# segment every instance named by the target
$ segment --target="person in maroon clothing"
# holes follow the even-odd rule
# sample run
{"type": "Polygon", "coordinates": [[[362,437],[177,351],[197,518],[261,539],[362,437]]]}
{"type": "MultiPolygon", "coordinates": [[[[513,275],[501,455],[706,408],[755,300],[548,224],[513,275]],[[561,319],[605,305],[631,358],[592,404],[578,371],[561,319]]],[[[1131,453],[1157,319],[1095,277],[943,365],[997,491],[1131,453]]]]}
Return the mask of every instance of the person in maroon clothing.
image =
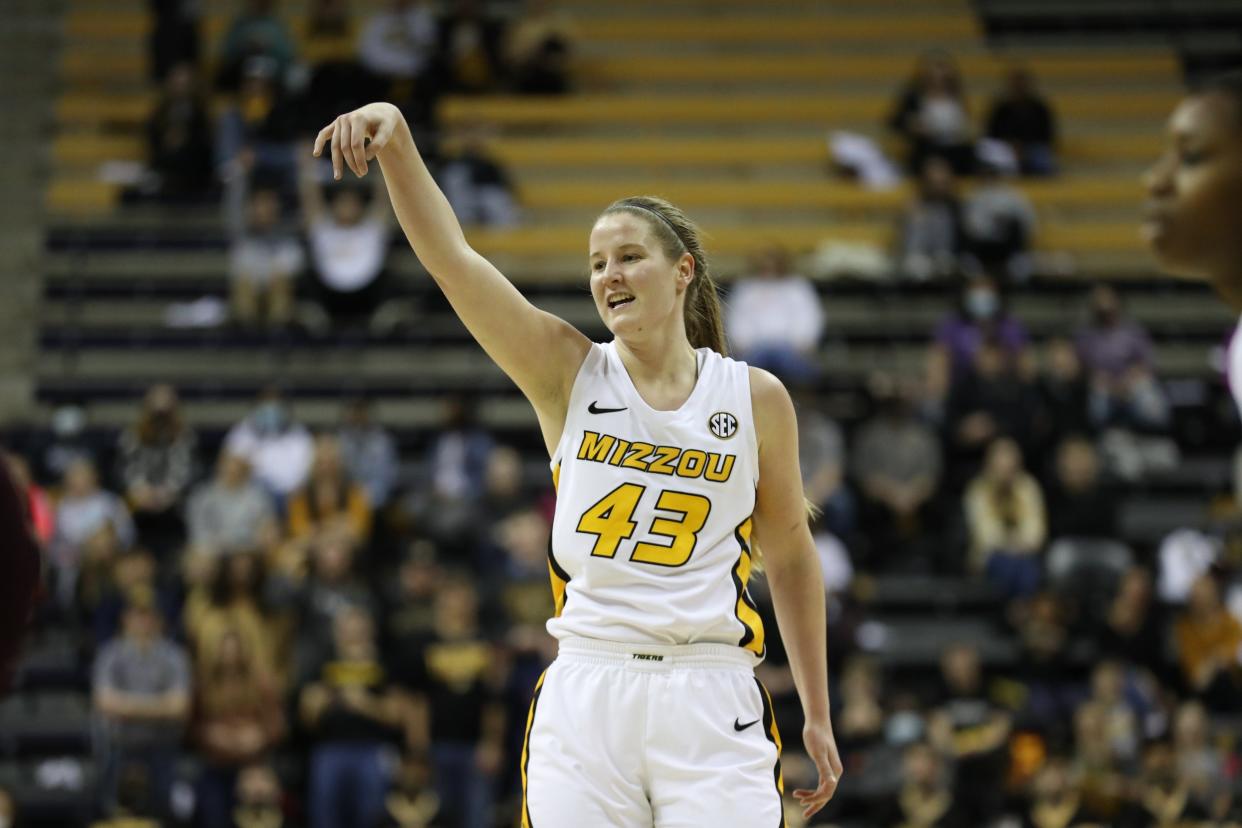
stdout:
{"type": "Polygon", "coordinates": [[[25,498],[12,473],[7,454],[0,450],[0,694],[9,686],[19,648],[22,633],[29,619],[36,595],[40,570],[39,546],[32,529],[25,498]]]}

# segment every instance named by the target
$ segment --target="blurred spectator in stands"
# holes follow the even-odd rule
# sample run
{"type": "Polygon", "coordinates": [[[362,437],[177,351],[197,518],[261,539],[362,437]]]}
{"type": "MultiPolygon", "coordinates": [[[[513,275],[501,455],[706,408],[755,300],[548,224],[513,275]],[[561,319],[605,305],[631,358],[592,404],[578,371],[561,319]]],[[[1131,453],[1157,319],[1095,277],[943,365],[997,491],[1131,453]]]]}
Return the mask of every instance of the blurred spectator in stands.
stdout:
{"type": "Polygon", "coordinates": [[[982,574],[1007,598],[1032,596],[1039,587],[1042,565],[1039,555],[1046,541],[1047,521],[1043,495],[1036,480],[1024,470],[1019,446],[1011,439],[999,438],[988,447],[983,469],[967,489],[964,504],[970,537],[970,568],[982,574]]]}
{"type": "Polygon", "coordinates": [[[435,177],[462,225],[504,227],[516,225],[520,218],[514,185],[507,170],[489,153],[486,142],[491,129],[480,123],[459,128],[445,144],[445,151],[435,171],[435,177]]]}
{"type": "Polygon", "coordinates": [[[444,578],[436,595],[433,634],[410,651],[404,680],[421,701],[416,708],[423,714],[414,722],[414,745],[429,744],[438,792],[447,822],[467,828],[485,828],[491,824],[490,808],[495,794],[495,779],[503,758],[504,711],[499,698],[498,657],[492,645],[482,636],[478,616],[478,595],[469,576],[460,575],[444,578]]]}
{"type": "Polygon", "coordinates": [[[394,437],[383,425],[372,418],[372,403],[364,398],[357,398],[347,404],[343,410],[341,424],[336,435],[340,445],[340,451],[350,477],[364,486],[371,507],[377,510],[386,507],[396,485],[399,469],[399,457],[394,437]]]}
{"type": "Polygon", "coordinates": [[[278,684],[269,664],[264,663],[264,654],[254,651],[236,629],[225,627],[212,640],[202,642],[204,650],[197,659],[194,717],[192,726],[193,740],[205,764],[198,786],[197,811],[201,824],[207,826],[228,825],[233,812],[235,790],[240,770],[263,757],[284,737],[285,725],[278,684]]]}
{"type": "Polygon", "coordinates": [[[217,85],[223,89],[235,89],[246,70],[246,65],[257,60],[263,61],[275,82],[282,85],[286,74],[296,58],[296,47],[293,37],[276,11],[278,0],[246,0],[244,10],[234,17],[221,42],[217,62],[217,85]]]}
{"type": "Polygon", "coordinates": [[[498,90],[503,75],[502,46],[505,36],[505,20],[480,0],[451,0],[438,22],[438,53],[441,64],[440,79],[446,90],[456,93],[486,93],[498,90]]]}
{"type": "Polygon", "coordinates": [[[808,404],[799,410],[798,425],[800,470],[806,496],[821,512],[823,528],[847,543],[854,533],[857,517],[857,507],[852,493],[845,483],[846,456],[844,435],[839,425],[825,414],[808,404]]]}
{"type": "Polygon", "coordinates": [[[921,166],[917,194],[904,210],[899,220],[898,249],[900,274],[906,279],[921,282],[952,277],[960,274],[960,258],[966,249],[965,229],[961,205],[952,169],[942,158],[932,157],[921,166]]]}
{"type": "Polygon", "coordinates": [[[308,150],[299,156],[301,171],[299,177],[303,218],[310,243],[311,259],[316,277],[316,292],[323,308],[338,325],[354,326],[367,323],[371,315],[387,296],[387,282],[384,272],[391,234],[392,215],[382,176],[372,175],[369,206],[366,202],[367,191],[349,183],[334,185],[329,202],[325,202],[319,175],[327,168],[315,161],[308,150]]]}
{"type": "Polygon", "coordinates": [[[392,95],[386,85],[359,62],[357,19],[350,12],[348,0],[312,0],[306,13],[305,32],[301,45],[304,60],[311,66],[309,80],[300,97],[300,122],[304,131],[313,132],[342,112],[348,112],[372,100],[387,100],[399,103],[404,99],[392,95]]]}
{"type": "Polygon", "coordinates": [[[563,95],[572,90],[571,63],[572,47],[576,37],[572,21],[564,12],[556,10],[550,0],[528,0],[522,12],[508,30],[505,45],[505,58],[515,91],[522,94],[551,95],[563,95]]]}
{"type": "Polygon", "coordinates": [[[957,643],[947,648],[941,659],[941,685],[939,702],[930,717],[929,730],[931,744],[937,751],[955,761],[954,800],[962,815],[963,825],[982,826],[991,824],[1003,807],[1003,781],[1006,769],[1005,749],[1012,726],[1012,716],[992,698],[986,683],[979,651],[975,644],[957,643]]]}
{"type": "Polygon", "coordinates": [[[275,626],[267,611],[266,591],[267,576],[263,560],[258,553],[241,552],[211,559],[202,581],[192,587],[186,599],[183,614],[185,638],[192,650],[199,673],[209,670],[224,634],[235,634],[241,637],[244,650],[258,660],[276,679],[283,678],[284,671],[279,669],[275,626]]]}
{"type": "Polygon", "coordinates": [[[20,824],[17,819],[18,815],[18,811],[16,803],[12,795],[7,788],[0,786],[0,828],[17,828],[20,824]]]}
{"type": "Polygon", "coordinates": [[[6,632],[0,637],[0,698],[10,688],[24,633],[33,617],[37,600],[42,597],[41,579],[42,565],[39,542],[27,517],[26,495],[23,484],[11,471],[13,465],[6,451],[0,450],[0,537],[4,538],[4,554],[0,561],[0,628],[6,632]]]}
{"type": "Polygon", "coordinates": [[[884,742],[885,713],[881,701],[883,697],[879,665],[865,656],[857,655],[847,660],[840,681],[840,702],[834,728],[843,756],[867,749],[884,742]]]}
{"type": "Polygon", "coordinates": [[[729,293],[726,316],[726,329],[731,346],[739,358],[757,367],[772,371],[788,383],[807,386],[817,377],[816,351],[824,330],[824,316],[821,301],[812,283],[793,269],[788,250],[778,245],[773,245],[752,256],[749,274],[739,279],[729,293]]]}
{"type": "Polygon", "coordinates": [[[1167,426],[1170,417],[1169,406],[1155,375],[1153,347],[1148,334],[1139,323],[1126,316],[1119,296],[1113,287],[1101,284],[1091,292],[1089,321],[1075,334],[1078,353],[1091,382],[1091,411],[1093,419],[1100,426],[1116,425],[1144,430],[1160,430],[1167,426]]]}
{"type": "Polygon", "coordinates": [[[123,636],[108,643],[97,656],[92,673],[92,690],[101,778],[100,789],[105,814],[116,808],[122,771],[137,764],[145,774],[152,812],[158,816],[167,814],[182,731],[190,709],[191,680],[189,662],[183,649],[162,634],[161,621],[150,592],[139,590],[130,596],[123,620],[123,636]]]}
{"type": "Polygon", "coordinates": [[[87,429],[87,409],[79,403],[63,403],[51,412],[49,441],[40,448],[36,461],[37,479],[44,485],[55,486],[61,483],[70,466],[76,461],[82,459],[93,462],[96,467],[107,467],[105,447],[94,440],[87,429]]]}
{"type": "Polygon", "coordinates": [[[231,814],[236,828],[282,828],[285,824],[283,792],[279,778],[270,763],[260,762],[245,767],[238,774],[235,792],[236,809],[231,814]]]}
{"type": "Polygon", "coordinates": [[[1228,612],[1221,600],[1219,585],[1213,575],[1205,574],[1194,581],[1186,608],[1174,624],[1178,657],[1185,686],[1212,710],[1218,712],[1237,712],[1242,709],[1242,623],[1228,612]]]}
{"type": "Polygon", "coordinates": [[[296,175],[295,140],[297,136],[298,117],[295,104],[280,82],[273,62],[263,58],[250,58],[242,67],[240,84],[218,116],[216,131],[216,162],[220,177],[226,182],[238,174],[265,177],[276,183],[283,195],[291,195],[295,189],[296,175]]]}
{"type": "Polygon", "coordinates": [[[405,508],[416,524],[422,523],[426,534],[445,547],[458,543],[473,531],[474,501],[484,484],[488,459],[495,444],[489,432],[477,424],[477,399],[461,393],[446,398],[443,422],[427,451],[426,482],[411,491],[405,508]]]}
{"type": "Polygon", "coordinates": [[[243,172],[228,178],[225,191],[225,221],[230,236],[229,275],[230,304],[234,320],[243,326],[277,328],[287,325],[292,320],[294,305],[294,282],[305,267],[305,253],[295,233],[282,219],[283,207],[279,177],[271,175],[253,177],[243,172]]]}
{"type": "Polygon", "coordinates": [[[95,599],[90,620],[95,645],[101,645],[119,634],[128,597],[136,590],[148,590],[154,595],[156,608],[164,620],[175,628],[179,608],[174,592],[160,585],[156,559],[148,550],[138,547],[118,554],[110,561],[110,570],[95,599]]]}
{"type": "Polygon", "coordinates": [[[988,273],[1003,274],[1010,283],[1024,283],[1031,278],[1033,267],[1030,249],[1036,229],[1036,214],[1029,200],[1024,193],[1009,182],[1008,177],[1017,172],[1017,162],[1007,145],[986,139],[979,144],[977,185],[966,198],[963,209],[964,228],[968,242],[970,266],[988,273]]]}
{"type": "Polygon", "coordinates": [[[1088,386],[1075,348],[1068,339],[1057,337],[1047,341],[1044,353],[1044,369],[1039,379],[1040,405],[1036,424],[1038,456],[1051,457],[1055,448],[1068,438],[1092,433],[1088,412],[1088,386]]]}
{"type": "Polygon", "coordinates": [[[189,498],[187,512],[190,545],[216,553],[252,550],[264,545],[265,536],[275,530],[275,515],[271,495],[260,485],[251,479],[249,461],[242,456],[226,450],[219,455],[214,478],[199,484],[189,498]]]}
{"type": "Polygon", "coordinates": [[[176,391],[170,384],[156,384],[146,394],[137,421],[120,434],[118,445],[118,474],[138,532],[144,543],[162,555],[168,552],[184,538],[185,526],[182,515],[188,488],[197,471],[197,438],[195,432],[184,420],[176,391]]]}
{"type": "Polygon", "coordinates": [[[1048,492],[1049,533],[1051,538],[1080,537],[1108,538],[1115,536],[1117,529],[1117,503],[1113,494],[1100,480],[1099,457],[1092,443],[1083,437],[1068,437],[1057,449],[1055,473],[1048,492]]]}
{"type": "Polygon", "coordinates": [[[407,751],[403,756],[393,787],[386,798],[387,813],[379,828],[432,828],[443,823],[436,819],[442,810],[438,795],[434,792],[432,782],[432,768],[424,753],[407,751]]]}
{"type": "Polygon", "coordinates": [[[145,184],[141,194],[176,203],[202,201],[211,194],[215,181],[211,118],[195,68],[191,63],[179,62],[170,67],[163,78],[158,101],[147,121],[146,134],[149,166],[152,176],[149,185],[145,184]]]}
{"type": "Polygon", "coordinates": [[[56,511],[55,532],[48,549],[48,557],[55,574],[54,594],[60,607],[66,609],[72,606],[78,586],[77,582],[90,540],[104,530],[111,532],[119,548],[128,548],[135,540],[134,525],[124,501],[117,495],[100,487],[96,468],[89,460],[81,459],[72,463],[66,471],[56,511]]]}
{"type": "Polygon", "coordinates": [[[1070,621],[1074,613],[1054,592],[1045,589],[1034,595],[1028,601],[1016,602],[1006,608],[1007,619],[1014,629],[1020,646],[1017,664],[1013,670],[1013,678],[1020,683],[1025,697],[1020,715],[1025,726],[1052,732],[1063,725],[1082,696],[1080,670],[1071,657],[1070,621]]]}
{"type": "Polygon", "coordinates": [[[370,539],[372,520],[372,508],[364,487],[348,475],[342,457],[340,444],[336,437],[324,434],[315,439],[314,458],[307,483],[290,497],[288,508],[288,536],[296,540],[313,540],[320,534],[326,532],[345,532],[357,546],[364,547],[370,539]]]}
{"type": "Polygon", "coordinates": [[[853,473],[862,497],[860,527],[873,548],[874,558],[871,567],[898,563],[890,557],[901,551],[912,552],[907,546],[929,537],[928,524],[935,519],[932,501],[941,478],[942,462],[940,443],[933,431],[915,416],[911,392],[887,376],[873,379],[871,391],[877,413],[858,430],[851,452],[853,473]]]}
{"type": "Polygon", "coordinates": [[[260,391],[255,408],[240,422],[233,426],[225,437],[223,451],[246,459],[256,480],[276,498],[282,509],[286,498],[306,481],[313,458],[313,439],[305,426],[294,420],[291,409],[278,388],[269,386],[260,391]]]}
{"type": "Polygon", "coordinates": [[[1138,793],[1130,799],[1118,822],[1125,826],[1182,826],[1217,825],[1222,824],[1214,819],[1209,806],[1194,796],[1192,780],[1182,775],[1176,761],[1173,748],[1167,741],[1154,741],[1147,745],[1143,754],[1141,776],[1133,783],[1138,793]]]}
{"type": "Polygon", "coordinates": [[[990,340],[999,345],[1008,358],[1015,359],[1023,353],[1028,344],[1028,334],[1022,323],[1008,312],[1002,292],[994,279],[984,274],[972,278],[964,285],[956,308],[937,326],[934,336],[934,348],[941,349],[948,355],[952,383],[956,384],[975,369],[977,352],[985,341],[990,340]]]}
{"type": "Polygon", "coordinates": [[[385,590],[381,597],[385,604],[384,631],[391,653],[409,652],[432,633],[434,625],[434,598],[441,580],[441,568],[438,562],[436,546],[429,541],[419,539],[410,543],[394,578],[383,581],[385,590]]]}
{"type": "Polygon", "coordinates": [[[0,455],[7,464],[7,468],[19,490],[24,496],[26,517],[37,541],[44,545],[48,544],[54,535],[55,525],[55,510],[52,499],[46,489],[34,481],[26,458],[18,454],[6,452],[0,447],[0,455]]]}
{"type": "Polygon", "coordinates": [[[922,828],[964,828],[975,823],[965,821],[962,806],[955,795],[952,784],[953,774],[946,766],[942,754],[927,742],[916,741],[903,748],[901,760],[901,785],[895,796],[889,797],[868,822],[880,828],[906,828],[913,825],[922,828]]]}
{"type": "Polygon", "coordinates": [[[1073,724],[1075,751],[1075,771],[1080,780],[1083,808],[1098,822],[1112,825],[1126,803],[1127,786],[1123,772],[1113,752],[1113,745],[1105,712],[1096,704],[1087,702],[1080,705],[1074,715],[1073,724]]]}
{"type": "Polygon", "coordinates": [[[1100,636],[1100,652],[1109,657],[1119,659],[1133,666],[1145,668],[1153,675],[1163,678],[1165,671],[1166,633],[1165,615],[1160,605],[1154,601],[1152,579],[1148,569],[1135,566],[1126,572],[1109,607],[1100,636]]]}
{"type": "Polygon", "coordinates": [[[318,664],[331,652],[334,625],[341,614],[350,608],[361,608],[374,618],[380,609],[379,598],[360,574],[357,567],[358,547],[348,532],[338,530],[321,533],[309,547],[309,574],[300,585],[297,599],[300,606],[298,634],[295,643],[296,674],[303,676],[316,669],[318,664]]]}
{"type": "Polygon", "coordinates": [[[981,460],[986,449],[997,438],[1003,436],[1014,439],[1024,454],[1031,454],[1034,447],[1034,436],[1039,399],[1037,386],[1028,378],[1023,354],[1011,359],[999,342],[989,339],[981,343],[976,353],[974,369],[952,388],[948,401],[946,417],[951,464],[956,472],[971,473],[981,460]]]}
{"type": "MultiPolygon", "coordinates": [[[[434,100],[440,91],[432,79],[439,46],[439,31],[433,5],[425,0],[391,0],[388,10],[374,12],[364,23],[358,49],[358,60],[386,86],[386,99],[401,102],[410,101],[414,96],[434,100]]],[[[425,109],[428,104],[420,104],[416,109],[425,109]]]]}
{"type": "Polygon", "coordinates": [[[479,535],[491,532],[497,524],[518,512],[531,508],[535,499],[527,489],[523,477],[522,455],[516,450],[508,446],[495,446],[487,456],[482,489],[477,500],[477,518],[479,525],[479,535]]]}
{"type": "Polygon", "coordinates": [[[1047,826],[1061,826],[1065,828],[1088,828],[1092,822],[1083,806],[1076,776],[1069,760],[1062,756],[1053,755],[1049,758],[1035,776],[1030,786],[1029,807],[1022,823],[1025,828],[1043,828],[1047,826]]]}
{"type": "Polygon", "coordinates": [[[1142,730],[1135,709],[1126,699],[1125,673],[1120,664],[1112,661],[1105,661],[1095,666],[1090,681],[1090,696],[1086,703],[1095,705],[1103,719],[1103,726],[1108,735],[1113,756],[1125,767],[1133,767],[1139,757],[1139,750],[1142,739],[1142,730]]]}
{"type": "Polygon", "coordinates": [[[306,62],[316,66],[328,63],[353,62],[356,51],[356,21],[349,8],[348,0],[311,0],[305,14],[304,36],[302,46],[306,62]]]}
{"type": "Polygon", "coordinates": [[[371,615],[359,608],[347,608],[338,614],[333,625],[333,652],[317,672],[317,678],[301,690],[298,707],[300,719],[312,743],[308,790],[309,825],[313,828],[349,828],[353,826],[376,825],[384,814],[384,802],[393,770],[393,750],[400,744],[409,716],[409,702],[382,665],[371,615]]]}
{"type": "MultiPolygon", "coordinates": [[[[521,647],[529,649],[539,646],[532,638],[544,638],[544,624],[555,612],[552,593],[546,587],[550,523],[536,510],[532,508],[511,513],[496,524],[493,530],[493,541],[501,550],[503,557],[495,569],[500,577],[483,587],[495,589],[497,606],[483,621],[504,630],[510,641],[524,635],[521,647]]],[[[493,602],[489,600],[484,604],[490,608],[493,602]]]]}
{"type": "Polygon", "coordinates": [[[970,174],[973,163],[973,140],[969,109],[958,67],[950,55],[942,52],[929,52],[920,57],[913,75],[901,92],[887,125],[907,141],[907,168],[914,175],[923,171],[927,160],[932,157],[943,158],[957,175],[970,174]]]}
{"type": "Polygon", "coordinates": [[[1005,142],[1011,146],[1018,160],[1021,174],[1031,176],[1045,176],[1055,174],[1057,170],[1055,147],[1057,139],[1055,114],[1036,88],[1034,79],[1029,71],[1017,67],[1007,74],[1005,89],[993,100],[987,120],[986,132],[989,138],[1005,142]]]}
{"type": "Polygon", "coordinates": [[[200,50],[199,25],[202,9],[200,0],[148,0],[153,22],[149,43],[151,79],[157,83],[163,82],[174,68],[180,64],[187,64],[192,68],[199,66],[200,50]]]}
{"type": "Polygon", "coordinates": [[[1221,747],[1219,736],[1213,744],[1212,724],[1203,705],[1196,701],[1188,701],[1179,705],[1175,714],[1173,729],[1174,764],[1177,776],[1188,783],[1190,797],[1201,812],[1216,820],[1222,820],[1231,795],[1228,782],[1236,775],[1236,770],[1229,767],[1231,760],[1236,761],[1236,757],[1229,757],[1221,747]]]}

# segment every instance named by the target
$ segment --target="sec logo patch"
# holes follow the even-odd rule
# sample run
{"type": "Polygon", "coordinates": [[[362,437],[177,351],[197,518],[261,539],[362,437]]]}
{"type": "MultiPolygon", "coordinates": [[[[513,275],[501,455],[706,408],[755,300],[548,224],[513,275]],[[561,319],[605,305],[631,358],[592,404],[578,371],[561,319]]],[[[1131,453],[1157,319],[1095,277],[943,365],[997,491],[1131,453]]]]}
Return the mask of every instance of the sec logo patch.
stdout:
{"type": "Polygon", "coordinates": [[[717,412],[712,414],[708,421],[709,428],[713,435],[722,439],[727,439],[732,437],[736,433],[738,426],[738,421],[735,416],[727,412],[717,412]]]}

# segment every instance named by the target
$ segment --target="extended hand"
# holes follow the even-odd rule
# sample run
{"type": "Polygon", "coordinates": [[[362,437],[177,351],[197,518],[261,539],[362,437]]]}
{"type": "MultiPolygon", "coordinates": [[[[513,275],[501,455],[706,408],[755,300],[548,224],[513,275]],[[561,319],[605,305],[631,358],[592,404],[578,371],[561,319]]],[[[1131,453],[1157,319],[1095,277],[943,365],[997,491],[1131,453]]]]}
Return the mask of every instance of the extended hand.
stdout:
{"type": "Polygon", "coordinates": [[[339,116],[330,124],[319,131],[314,144],[313,154],[317,157],[321,155],[325,144],[330,143],[334,177],[337,181],[341,178],[343,163],[360,178],[367,173],[369,160],[373,159],[387,145],[395,129],[404,119],[401,113],[395,106],[385,103],[371,103],[353,111],[339,116]]]}
{"type": "Polygon", "coordinates": [[[808,721],[803,732],[804,745],[808,755],[813,761],[818,769],[819,783],[815,790],[795,790],[794,795],[803,807],[803,817],[808,819],[824,807],[833,796],[838,785],[843,769],[830,722],[818,723],[808,721]]]}

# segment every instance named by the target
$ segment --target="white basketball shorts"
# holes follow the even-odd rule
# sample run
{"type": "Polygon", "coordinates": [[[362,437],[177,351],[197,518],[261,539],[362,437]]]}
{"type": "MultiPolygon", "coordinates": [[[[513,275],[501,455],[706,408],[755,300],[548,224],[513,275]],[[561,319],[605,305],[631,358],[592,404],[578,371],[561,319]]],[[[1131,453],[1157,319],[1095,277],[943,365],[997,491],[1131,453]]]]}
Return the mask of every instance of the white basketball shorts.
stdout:
{"type": "Polygon", "coordinates": [[[537,684],[528,718],[522,758],[524,828],[784,828],[779,738],[768,694],[753,674],[754,656],[735,646],[712,644],[672,646],[629,645],[582,639],[561,640],[558,656],[537,684]]]}

